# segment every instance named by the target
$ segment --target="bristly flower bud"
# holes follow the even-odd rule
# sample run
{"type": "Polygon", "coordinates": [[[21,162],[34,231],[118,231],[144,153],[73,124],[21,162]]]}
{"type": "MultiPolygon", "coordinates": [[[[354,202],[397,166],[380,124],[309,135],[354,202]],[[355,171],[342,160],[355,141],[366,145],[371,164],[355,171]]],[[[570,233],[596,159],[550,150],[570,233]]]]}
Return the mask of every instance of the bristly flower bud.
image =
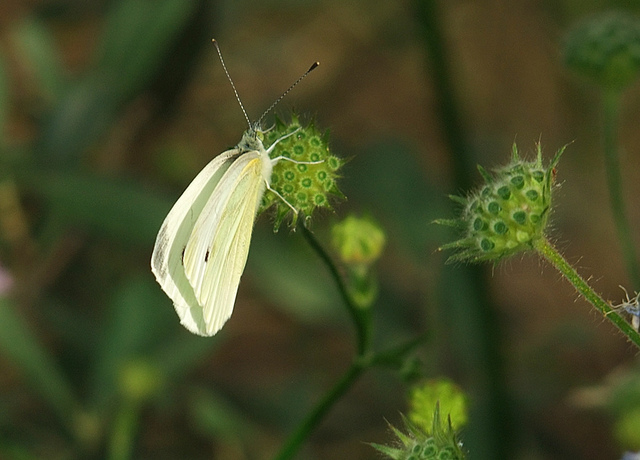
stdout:
{"type": "Polygon", "coordinates": [[[450,257],[446,262],[466,261],[470,262],[495,261],[522,251],[532,249],[534,241],[543,237],[551,207],[551,194],[555,176],[555,168],[566,146],[560,149],[547,167],[543,167],[541,146],[537,143],[537,160],[530,162],[521,160],[514,142],[511,163],[491,174],[479,165],[478,168],[485,181],[485,185],[465,198],[456,196],[450,198],[463,206],[461,217],[453,220],[437,220],[436,223],[456,227],[463,231],[463,238],[445,245],[439,249],[454,249],[459,251],[450,257]]]}
{"type": "Polygon", "coordinates": [[[466,456],[451,425],[450,417],[446,422],[441,421],[439,406],[436,405],[433,415],[431,430],[425,431],[404,417],[403,418],[407,434],[390,425],[390,427],[402,445],[395,447],[371,443],[372,447],[394,460],[464,460],[466,456]]]}
{"type": "Polygon", "coordinates": [[[612,11],[607,13],[600,14],[578,23],[566,35],[563,54],[567,66],[591,78],[604,87],[615,90],[621,90],[635,80],[640,72],[640,20],[626,12],[618,11],[612,11]]]}
{"type": "MultiPolygon", "coordinates": [[[[283,202],[281,198],[268,191],[264,195],[260,211],[261,212],[273,206],[275,210],[274,230],[278,229],[285,218],[291,211],[289,204],[308,219],[317,208],[331,208],[330,196],[345,198],[337,186],[338,172],[345,162],[331,153],[328,146],[328,132],[320,133],[312,122],[306,126],[302,126],[297,116],[293,113],[291,122],[287,125],[277,117],[274,128],[264,133],[263,143],[266,149],[276,140],[296,130],[295,134],[279,142],[270,155],[274,158],[280,156],[291,158],[297,162],[279,161],[272,169],[271,187],[281,195],[288,203],[283,202]],[[319,162],[315,164],[305,164],[308,162],[319,162]]],[[[298,216],[294,214],[291,225],[295,225],[298,216]]]]}

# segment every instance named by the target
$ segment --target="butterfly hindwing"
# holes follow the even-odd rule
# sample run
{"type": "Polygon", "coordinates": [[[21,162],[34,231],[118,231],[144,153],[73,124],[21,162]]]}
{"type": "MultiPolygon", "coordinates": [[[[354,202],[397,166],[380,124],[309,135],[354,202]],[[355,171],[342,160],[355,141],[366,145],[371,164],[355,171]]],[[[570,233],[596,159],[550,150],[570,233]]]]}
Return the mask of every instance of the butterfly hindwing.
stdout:
{"type": "Polygon", "coordinates": [[[151,260],[151,268],[159,284],[171,299],[183,325],[192,332],[199,333],[197,324],[202,323],[202,310],[194,307],[198,305],[193,289],[184,272],[182,259],[184,251],[198,217],[226,171],[233,163],[239,153],[239,149],[231,149],[215,157],[194,179],[174,205],[164,221],[157,236],[151,260]]]}

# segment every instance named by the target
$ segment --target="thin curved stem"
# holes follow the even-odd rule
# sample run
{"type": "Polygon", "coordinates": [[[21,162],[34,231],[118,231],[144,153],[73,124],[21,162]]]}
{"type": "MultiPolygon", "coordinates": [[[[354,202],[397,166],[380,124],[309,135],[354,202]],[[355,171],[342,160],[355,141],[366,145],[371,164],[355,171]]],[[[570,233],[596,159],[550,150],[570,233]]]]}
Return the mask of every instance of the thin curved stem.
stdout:
{"type": "Polygon", "coordinates": [[[369,353],[365,356],[360,356],[355,359],[341,378],[325,395],[316,405],[292,434],[277,455],[274,460],[289,460],[293,458],[309,435],[317,426],[332,407],[353,385],[366,370],[376,366],[400,366],[402,359],[424,342],[428,335],[423,334],[402,344],[377,353],[369,353]]]}
{"type": "Polygon", "coordinates": [[[326,265],[334,281],[351,317],[356,330],[357,350],[358,356],[362,356],[367,352],[371,345],[371,328],[370,309],[366,309],[358,308],[353,301],[338,269],[329,255],[315,237],[315,236],[302,222],[299,226],[305,239],[312,248],[326,265]]]}
{"type": "Polygon", "coordinates": [[[603,133],[605,166],[611,209],[621,248],[623,258],[634,289],[640,289],[640,270],[638,256],[633,240],[631,229],[625,210],[622,185],[622,177],[620,168],[618,138],[617,134],[620,103],[620,91],[611,90],[604,93],[603,97],[604,129],[603,133]]]}
{"type": "Polygon", "coordinates": [[[351,365],[343,376],[334,386],[330,391],[329,390],[292,434],[282,448],[274,460],[288,460],[294,457],[303,443],[331,408],[352,386],[368,366],[359,360],[355,360],[351,365]]]}
{"type": "Polygon", "coordinates": [[[589,285],[554,247],[547,239],[541,238],[534,243],[534,247],[538,253],[553,265],[575,288],[579,293],[601,313],[604,317],[610,321],[631,341],[640,349],[640,335],[617,311],[589,286],[589,285]]]}

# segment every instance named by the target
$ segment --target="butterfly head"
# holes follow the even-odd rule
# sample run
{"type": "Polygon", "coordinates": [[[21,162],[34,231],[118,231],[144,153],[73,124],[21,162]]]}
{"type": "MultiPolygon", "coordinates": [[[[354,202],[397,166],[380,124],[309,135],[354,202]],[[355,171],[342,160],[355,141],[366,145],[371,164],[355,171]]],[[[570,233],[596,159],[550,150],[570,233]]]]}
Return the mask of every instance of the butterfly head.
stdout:
{"type": "Polygon", "coordinates": [[[241,152],[245,152],[258,150],[259,151],[264,150],[263,142],[264,138],[264,131],[256,124],[246,131],[245,131],[240,141],[237,145],[237,147],[241,152]]]}

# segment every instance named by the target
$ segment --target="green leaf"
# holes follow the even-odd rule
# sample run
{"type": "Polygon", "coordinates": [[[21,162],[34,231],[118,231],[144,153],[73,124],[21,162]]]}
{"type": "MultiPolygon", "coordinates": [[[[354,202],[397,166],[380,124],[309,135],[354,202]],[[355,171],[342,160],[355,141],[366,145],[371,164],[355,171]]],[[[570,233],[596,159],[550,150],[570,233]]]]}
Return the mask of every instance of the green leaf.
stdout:
{"type": "Polygon", "coordinates": [[[334,285],[325,268],[308,246],[304,242],[301,236],[287,231],[282,231],[276,234],[258,223],[253,235],[246,273],[252,277],[252,284],[258,287],[262,296],[274,305],[308,323],[321,322],[333,317],[341,318],[342,302],[334,285]]]}
{"type": "Polygon", "coordinates": [[[82,79],[68,88],[51,111],[44,116],[41,124],[42,128],[35,147],[35,154],[41,164],[47,167],[58,167],[66,165],[76,165],[86,150],[95,145],[117,118],[119,109],[122,101],[116,97],[115,81],[117,77],[104,74],[95,74],[82,79]]]}
{"type": "Polygon", "coordinates": [[[46,349],[42,347],[24,321],[16,312],[16,304],[8,298],[0,296],[0,353],[18,367],[24,375],[26,382],[49,404],[59,417],[68,426],[72,425],[72,417],[79,405],[65,376],[46,349]]]}
{"type": "Polygon", "coordinates": [[[8,111],[9,107],[9,94],[8,81],[6,73],[6,66],[4,60],[2,59],[2,55],[0,55],[0,149],[2,149],[5,144],[5,125],[8,111]]]}
{"type": "Polygon", "coordinates": [[[19,184],[28,191],[35,194],[49,204],[52,212],[64,225],[83,228],[97,234],[135,245],[145,245],[151,248],[161,224],[171,206],[173,199],[165,199],[131,181],[79,172],[57,171],[34,171],[22,172],[18,177],[19,184]]]}
{"type": "Polygon", "coordinates": [[[54,45],[54,41],[51,35],[41,22],[31,17],[26,17],[25,20],[19,22],[11,31],[11,38],[17,52],[16,56],[20,59],[22,65],[28,72],[28,77],[33,78],[37,87],[48,99],[55,100],[60,96],[65,85],[64,73],[62,68],[60,55],[54,45]]]}
{"type": "Polygon", "coordinates": [[[188,2],[181,0],[124,0],[116,3],[109,13],[98,55],[96,70],[100,73],[108,75],[116,87],[115,98],[126,99],[140,90],[151,77],[155,76],[161,62],[173,49],[171,45],[178,35],[197,6],[197,2],[188,2]]]}
{"type": "Polygon", "coordinates": [[[87,149],[92,147],[100,140],[117,118],[122,107],[145,88],[152,80],[158,77],[163,60],[174,51],[173,45],[198,3],[179,0],[123,0],[115,4],[108,17],[94,67],[61,96],[58,103],[42,122],[42,132],[37,144],[37,151],[42,163],[48,166],[76,164],[87,149]]]}
{"type": "Polygon", "coordinates": [[[158,345],[171,335],[174,328],[173,320],[177,318],[165,296],[149,274],[147,277],[136,276],[117,286],[109,305],[104,323],[100,329],[99,345],[94,360],[94,396],[99,407],[111,401],[118,389],[118,380],[124,368],[131,363],[141,360],[147,361],[158,345]],[[159,307],[167,304],[165,309],[159,307]]]}
{"type": "Polygon", "coordinates": [[[208,389],[197,388],[190,394],[189,403],[189,408],[193,422],[203,434],[220,442],[228,442],[239,446],[250,445],[257,435],[257,428],[253,422],[244,415],[242,411],[208,389]]]}

